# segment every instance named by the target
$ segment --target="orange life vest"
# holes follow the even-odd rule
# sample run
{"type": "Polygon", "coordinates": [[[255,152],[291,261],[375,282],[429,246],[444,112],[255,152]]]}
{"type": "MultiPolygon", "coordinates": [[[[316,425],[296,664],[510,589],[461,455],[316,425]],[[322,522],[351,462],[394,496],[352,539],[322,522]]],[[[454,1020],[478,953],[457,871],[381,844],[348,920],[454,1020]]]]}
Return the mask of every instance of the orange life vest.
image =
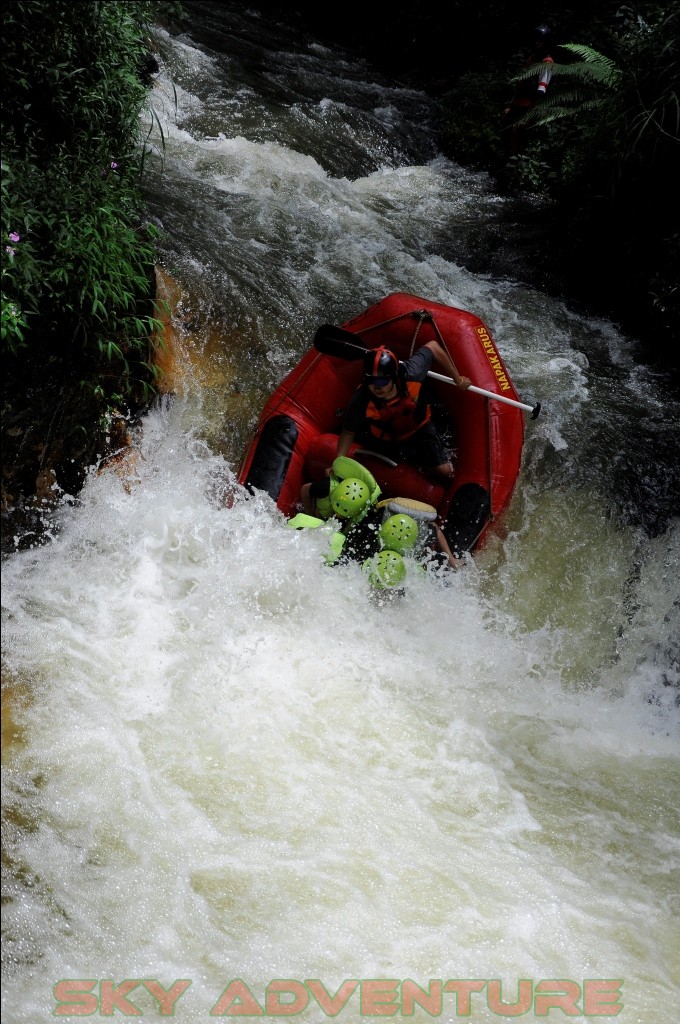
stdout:
{"type": "Polygon", "coordinates": [[[423,383],[410,381],[405,383],[406,391],[395,398],[379,405],[371,397],[366,408],[366,417],[372,436],[382,440],[403,440],[413,435],[422,425],[431,419],[431,408],[424,403],[420,394],[423,383]]]}

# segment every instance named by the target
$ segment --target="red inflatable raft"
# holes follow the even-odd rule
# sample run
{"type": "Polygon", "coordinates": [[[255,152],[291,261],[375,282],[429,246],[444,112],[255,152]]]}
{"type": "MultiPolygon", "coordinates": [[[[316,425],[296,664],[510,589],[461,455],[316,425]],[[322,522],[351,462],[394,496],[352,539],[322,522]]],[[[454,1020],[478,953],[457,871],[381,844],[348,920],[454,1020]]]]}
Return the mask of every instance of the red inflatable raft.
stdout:
{"type": "Polygon", "coordinates": [[[356,340],[357,352],[353,357],[352,346],[339,339],[335,356],[332,340],[324,352],[312,347],[268,399],[239,472],[239,481],[249,489],[261,489],[269,494],[288,518],[300,510],[301,484],[321,477],[333,461],[344,408],[361,381],[363,369],[362,347],[375,348],[384,344],[403,360],[433,338],[447,348],[459,372],[469,377],[476,386],[502,398],[497,400],[436,379],[428,379],[434,421],[450,446],[456,476],[446,488],[407,464],[391,465],[356,444],[347,454],[367,467],[379,483],[384,498],[411,498],[435,507],[453,552],[473,551],[507,506],[519,473],[524,435],[524,415],[518,397],[497,347],[484,323],[474,314],[405,293],[393,293],[336,330],[339,336],[356,340]]]}

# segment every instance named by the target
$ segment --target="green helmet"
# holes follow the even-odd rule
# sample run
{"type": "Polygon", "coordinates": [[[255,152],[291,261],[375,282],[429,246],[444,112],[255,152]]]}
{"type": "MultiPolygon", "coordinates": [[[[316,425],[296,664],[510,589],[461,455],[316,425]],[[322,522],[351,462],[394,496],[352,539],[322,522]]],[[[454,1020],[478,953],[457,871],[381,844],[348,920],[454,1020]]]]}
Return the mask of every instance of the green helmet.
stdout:
{"type": "Polygon", "coordinates": [[[338,516],[348,518],[355,516],[363,510],[370,500],[370,492],[368,486],[357,478],[349,477],[340,482],[330,495],[332,508],[338,516]]]}
{"type": "Polygon", "coordinates": [[[364,569],[368,571],[371,584],[375,587],[381,589],[396,586],[404,580],[407,574],[406,564],[400,554],[388,549],[384,549],[364,563],[364,569]]]}
{"type": "Polygon", "coordinates": [[[383,547],[402,554],[407,550],[415,546],[418,536],[418,524],[411,516],[404,514],[394,514],[381,524],[379,534],[383,547]]]}

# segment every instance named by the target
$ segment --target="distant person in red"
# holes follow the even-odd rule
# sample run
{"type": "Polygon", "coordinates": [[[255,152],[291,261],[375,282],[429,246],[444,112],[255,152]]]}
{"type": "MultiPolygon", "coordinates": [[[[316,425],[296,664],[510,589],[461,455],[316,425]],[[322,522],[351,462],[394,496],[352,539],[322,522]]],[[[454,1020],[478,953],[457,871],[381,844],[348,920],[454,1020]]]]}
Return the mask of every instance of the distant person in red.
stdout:
{"type": "Polygon", "coordinates": [[[547,25],[541,24],[535,29],[533,50],[525,63],[526,69],[539,63],[543,66],[538,74],[517,82],[514,94],[502,112],[503,122],[502,133],[506,157],[516,156],[521,149],[522,141],[522,126],[515,123],[545,97],[552,75],[553,58],[550,54],[552,43],[552,32],[547,25]]]}

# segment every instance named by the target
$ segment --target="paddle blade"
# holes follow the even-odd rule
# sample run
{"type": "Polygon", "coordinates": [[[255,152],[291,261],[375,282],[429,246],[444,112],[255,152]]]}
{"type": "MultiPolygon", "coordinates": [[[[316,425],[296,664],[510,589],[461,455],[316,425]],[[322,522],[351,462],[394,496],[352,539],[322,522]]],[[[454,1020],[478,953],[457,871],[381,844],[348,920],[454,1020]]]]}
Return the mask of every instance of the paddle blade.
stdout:
{"type": "Polygon", "coordinates": [[[314,340],[314,347],[322,353],[346,360],[357,360],[365,355],[367,348],[359,337],[343,329],[329,324],[321,326],[317,331],[314,340]]]}

